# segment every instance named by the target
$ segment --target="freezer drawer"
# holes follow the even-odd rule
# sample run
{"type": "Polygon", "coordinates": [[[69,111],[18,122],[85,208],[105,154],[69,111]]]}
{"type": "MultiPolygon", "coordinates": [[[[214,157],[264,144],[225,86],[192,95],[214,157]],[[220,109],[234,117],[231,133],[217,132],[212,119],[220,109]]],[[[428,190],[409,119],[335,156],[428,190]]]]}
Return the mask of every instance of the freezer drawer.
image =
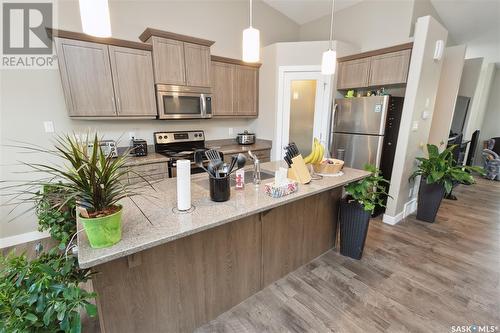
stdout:
{"type": "Polygon", "coordinates": [[[377,166],[377,169],[380,165],[380,160],[383,143],[383,136],[371,135],[345,134],[341,133],[333,133],[332,144],[330,152],[333,157],[336,157],[337,153],[337,149],[345,149],[344,165],[348,167],[359,169],[363,169],[365,164],[369,163],[377,166]]]}
{"type": "Polygon", "coordinates": [[[333,121],[331,132],[357,133],[376,135],[384,135],[384,130],[386,119],[389,96],[373,96],[366,97],[339,99],[335,100],[336,108],[332,121],[333,121]]]}

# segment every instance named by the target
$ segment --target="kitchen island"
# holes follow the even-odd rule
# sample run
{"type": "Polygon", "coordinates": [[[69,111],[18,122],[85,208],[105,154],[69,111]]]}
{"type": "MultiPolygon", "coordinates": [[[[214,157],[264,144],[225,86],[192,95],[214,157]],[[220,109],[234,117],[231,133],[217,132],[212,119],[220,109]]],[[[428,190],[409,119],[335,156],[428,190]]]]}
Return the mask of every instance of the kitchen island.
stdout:
{"type": "MultiPolygon", "coordinates": [[[[134,198],[135,203],[124,201],[122,240],[114,246],[103,249],[91,249],[84,233],[79,233],[78,259],[82,268],[92,268],[96,273],[93,278],[94,289],[98,294],[98,305],[102,332],[190,332],[292,271],[335,246],[338,205],[343,185],[366,177],[368,172],[345,168],[343,176],[313,180],[309,185],[301,185],[296,193],[275,200],[264,193],[264,183],[257,187],[250,183],[242,190],[232,189],[230,201],[220,203],[210,201],[206,173],[192,176],[192,202],[195,209],[189,213],[180,214],[172,212],[176,202],[176,179],[166,179],[154,184],[155,190],[146,190],[146,196],[134,198]],[[135,204],[139,206],[147,218],[141,212],[135,204]]],[[[277,162],[262,163],[261,170],[275,172],[277,162]]]]}

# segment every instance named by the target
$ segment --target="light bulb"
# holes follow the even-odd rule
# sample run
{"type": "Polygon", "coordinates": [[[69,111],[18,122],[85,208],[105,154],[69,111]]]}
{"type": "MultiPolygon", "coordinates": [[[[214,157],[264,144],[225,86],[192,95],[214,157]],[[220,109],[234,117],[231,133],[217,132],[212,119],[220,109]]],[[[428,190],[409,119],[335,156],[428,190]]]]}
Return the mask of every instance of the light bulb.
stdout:
{"type": "Polygon", "coordinates": [[[90,35],[98,37],[111,37],[111,29],[109,8],[108,4],[108,0],[79,0],[80,13],[83,32],[90,35]]]}
{"type": "Polygon", "coordinates": [[[251,26],[243,31],[243,61],[252,63],[253,62],[259,62],[260,46],[260,34],[259,30],[254,28],[251,26]]]}
{"type": "Polygon", "coordinates": [[[335,73],[336,65],[336,53],[334,50],[330,49],[323,53],[321,71],[323,75],[332,75],[335,73]]]}

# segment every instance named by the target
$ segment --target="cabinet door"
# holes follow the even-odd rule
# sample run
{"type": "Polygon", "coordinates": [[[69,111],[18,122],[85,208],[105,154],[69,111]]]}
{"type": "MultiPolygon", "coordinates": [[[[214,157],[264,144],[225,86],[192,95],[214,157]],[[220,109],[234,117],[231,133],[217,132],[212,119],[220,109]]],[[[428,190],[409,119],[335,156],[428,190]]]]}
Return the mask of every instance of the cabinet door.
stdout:
{"type": "Polygon", "coordinates": [[[59,38],[55,38],[58,54],[59,66],[66,102],[70,116],[80,117],[85,116],[89,117],[110,116],[116,116],[116,110],[110,64],[108,46],[102,44],[59,38]]]}
{"type": "Polygon", "coordinates": [[[340,62],[338,67],[338,72],[337,89],[348,89],[366,87],[368,86],[369,73],[370,65],[370,58],[364,58],[362,59],[352,60],[350,61],[340,62]]]}
{"type": "Polygon", "coordinates": [[[233,104],[234,96],[233,98],[234,75],[234,65],[218,62],[212,62],[211,66],[212,78],[212,92],[213,96],[212,105],[212,110],[213,116],[231,116],[234,114],[233,109],[233,104]]]}
{"type": "Polygon", "coordinates": [[[109,46],[110,57],[114,87],[117,107],[117,112],[119,116],[145,116],[154,117],[157,115],[154,91],[154,84],[151,51],[127,48],[123,47],[109,46]]]}
{"type": "Polygon", "coordinates": [[[411,51],[410,49],[371,57],[370,79],[369,84],[371,86],[377,86],[391,84],[399,84],[406,83],[408,73],[411,51]]]}
{"type": "Polygon", "coordinates": [[[258,70],[257,68],[235,65],[235,74],[234,97],[234,114],[240,116],[258,116],[258,70]]]}
{"type": "Polygon", "coordinates": [[[210,48],[206,46],[199,45],[190,43],[184,43],[184,50],[186,73],[186,85],[191,86],[210,87],[210,66],[211,62],[210,55],[210,48]]]}
{"type": "Polygon", "coordinates": [[[155,83],[165,84],[184,85],[186,81],[185,76],[184,47],[183,42],[174,40],[157,37],[152,37],[155,83]]]}

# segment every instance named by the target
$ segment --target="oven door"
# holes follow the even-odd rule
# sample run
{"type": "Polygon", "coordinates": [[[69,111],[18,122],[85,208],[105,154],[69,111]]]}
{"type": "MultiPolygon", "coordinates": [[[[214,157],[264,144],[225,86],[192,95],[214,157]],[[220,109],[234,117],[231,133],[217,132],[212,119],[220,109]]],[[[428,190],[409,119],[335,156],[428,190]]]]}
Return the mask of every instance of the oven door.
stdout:
{"type": "Polygon", "coordinates": [[[159,84],[157,92],[157,100],[160,119],[192,119],[211,118],[211,94],[207,91],[192,91],[188,88],[178,87],[171,87],[165,88],[159,84]]]}

